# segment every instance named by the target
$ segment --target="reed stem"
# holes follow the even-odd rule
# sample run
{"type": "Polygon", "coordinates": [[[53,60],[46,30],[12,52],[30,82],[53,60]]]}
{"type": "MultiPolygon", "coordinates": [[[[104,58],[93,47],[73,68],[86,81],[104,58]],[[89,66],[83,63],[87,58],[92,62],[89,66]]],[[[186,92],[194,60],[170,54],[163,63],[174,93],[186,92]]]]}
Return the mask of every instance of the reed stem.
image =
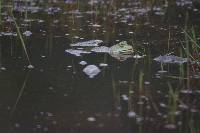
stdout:
{"type": "Polygon", "coordinates": [[[17,33],[19,37],[23,48],[27,58],[29,65],[31,65],[31,62],[28,54],[24,40],[19,27],[13,14],[13,12],[11,9],[11,15],[13,19],[16,30],[17,28],[17,33]]]}

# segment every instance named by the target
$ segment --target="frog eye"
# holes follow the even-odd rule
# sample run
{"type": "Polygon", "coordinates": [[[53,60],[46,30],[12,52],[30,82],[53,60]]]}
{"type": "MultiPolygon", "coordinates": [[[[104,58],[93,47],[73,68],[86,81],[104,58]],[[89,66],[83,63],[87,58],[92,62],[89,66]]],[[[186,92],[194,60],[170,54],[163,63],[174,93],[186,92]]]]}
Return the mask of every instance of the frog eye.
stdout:
{"type": "Polygon", "coordinates": [[[124,43],[123,45],[121,42],[120,47],[124,47],[124,43]]]}

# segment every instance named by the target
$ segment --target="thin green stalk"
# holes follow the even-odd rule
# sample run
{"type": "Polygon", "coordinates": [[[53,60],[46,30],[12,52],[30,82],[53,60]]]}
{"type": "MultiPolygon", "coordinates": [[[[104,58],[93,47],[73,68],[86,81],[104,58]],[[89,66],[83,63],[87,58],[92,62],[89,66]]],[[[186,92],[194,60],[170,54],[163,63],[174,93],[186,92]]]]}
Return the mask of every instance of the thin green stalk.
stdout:
{"type": "Polygon", "coordinates": [[[168,81],[169,93],[168,105],[169,109],[169,117],[168,122],[172,124],[176,123],[175,122],[175,119],[177,108],[178,95],[178,91],[177,90],[173,90],[173,89],[170,83],[168,81]]]}
{"type": "Polygon", "coordinates": [[[143,88],[144,80],[144,75],[143,71],[140,71],[139,78],[139,86],[140,92],[143,88]]]}
{"type": "Polygon", "coordinates": [[[2,25],[2,0],[0,0],[0,25],[2,25]]]}
{"type": "Polygon", "coordinates": [[[168,51],[169,53],[170,43],[171,37],[170,26],[169,27],[168,40],[168,51]]]}
{"type": "Polygon", "coordinates": [[[115,80],[114,77],[113,73],[111,74],[112,78],[111,76],[112,80],[112,83],[113,93],[114,107],[117,108],[120,106],[120,92],[119,88],[118,88],[115,80]]]}
{"type": "Polygon", "coordinates": [[[15,27],[16,27],[18,36],[19,36],[20,40],[22,44],[22,46],[26,55],[27,59],[29,63],[30,66],[31,64],[31,62],[28,54],[24,40],[19,27],[14,16],[12,11],[11,10],[11,15],[13,19],[15,27]]]}
{"type": "Polygon", "coordinates": [[[29,70],[26,75],[23,83],[21,88],[20,89],[18,96],[14,105],[12,108],[10,115],[10,118],[12,118],[13,114],[14,113],[19,102],[24,92],[24,90],[26,86],[26,84],[28,80],[29,74],[29,70]]]}
{"type": "MultiPolygon", "coordinates": [[[[187,11],[185,21],[185,27],[184,32],[185,30],[185,35],[186,49],[187,60],[189,61],[190,60],[190,51],[189,42],[189,38],[188,40],[189,37],[187,33],[187,28],[188,30],[187,26],[189,18],[189,14],[187,11]]],[[[187,89],[190,89],[190,69],[189,62],[187,64],[187,79],[188,77],[187,84],[187,89]]]]}
{"type": "MultiPolygon", "coordinates": [[[[179,78],[179,80],[180,84],[181,84],[183,80],[182,79],[184,79],[185,71],[184,70],[184,66],[185,65],[181,64],[180,65],[179,71],[181,79],[179,78]]],[[[183,57],[183,51],[181,47],[180,50],[180,57],[183,57]]]]}
{"type": "Polygon", "coordinates": [[[184,32],[186,37],[190,39],[190,41],[196,45],[196,48],[197,46],[200,50],[200,46],[194,38],[190,36],[186,30],[183,30],[183,32],[184,32]]]}
{"type": "Polygon", "coordinates": [[[25,20],[27,20],[28,16],[28,0],[25,0],[26,9],[25,10],[25,20]]]}

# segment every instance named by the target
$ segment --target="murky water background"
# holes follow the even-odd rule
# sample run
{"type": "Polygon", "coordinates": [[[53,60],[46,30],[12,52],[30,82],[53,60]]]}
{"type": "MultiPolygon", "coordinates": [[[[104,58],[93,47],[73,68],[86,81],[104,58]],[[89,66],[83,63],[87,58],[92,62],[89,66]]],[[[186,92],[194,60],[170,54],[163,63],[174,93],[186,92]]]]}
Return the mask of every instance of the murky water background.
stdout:
{"type": "Polygon", "coordinates": [[[22,33],[27,34],[24,37],[29,56],[34,69],[28,69],[27,59],[13,23],[13,19],[9,13],[9,9],[12,3],[4,2],[2,13],[2,23],[0,37],[0,65],[1,69],[0,76],[0,131],[6,133],[38,133],[42,132],[57,133],[90,133],[94,132],[105,133],[129,133],[133,132],[138,133],[155,133],[159,132],[190,133],[199,133],[199,119],[200,107],[199,103],[200,89],[200,72],[197,65],[191,67],[190,79],[187,79],[187,65],[171,64],[164,64],[165,74],[161,69],[161,64],[153,60],[157,56],[171,53],[180,57],[182,49],[185,44],[184,30],[186,26],[195,28],[196,34],[196,38],[199,43],[200,37],[199,28],[200,20],[200,11],[197,5],[188,0],[164,3],[160,1],[151,2],[139,1],[105,1],[101,0],[93,1],[80,1],[66,0],[68,1],[41,2],[43,1],[36,2],[32,1],[27,4],[23,2],[14,1],[14,14],[22,33]],[[133,46],[140,55],[145,55],[144,58],[138,59],[130,58],[124,61],[117,60],[108,54],[93,53],[84,55],[77,57],[65,52],[65,50],[71,48],[69,44],[84,41],[92,40],[97,39],[103,40],[105,46],[111,46],[121,41],[126,41],[133,46]],[[88,65],[95,65],[99,67],[101,71],[95,78],[90,78],[83,72],[84,66],[78,63],[82,61],[86,61],[88,65]],[[108,66],[99,66],[100,63],[108,64],[108,66]]]}

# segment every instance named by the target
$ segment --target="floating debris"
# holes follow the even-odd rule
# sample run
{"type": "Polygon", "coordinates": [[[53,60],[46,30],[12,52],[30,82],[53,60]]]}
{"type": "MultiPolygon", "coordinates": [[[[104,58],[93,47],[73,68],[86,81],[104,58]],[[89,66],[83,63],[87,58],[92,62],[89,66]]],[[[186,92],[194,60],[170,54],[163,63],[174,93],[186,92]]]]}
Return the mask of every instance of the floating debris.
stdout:
{"type": "Polygon", "coordinates": [[[93,117],[89,117],[88,116],[87,121],[91,122],[95,122],[96,120],[97,119],[93,117]]]}
{"type": "Polygon", "coordinates": [[[1,67],[0,69],[3,71],[7,70],[6,69],[5,67],[1,67]]]}
{"type": "Polygon", "coordinates": [[[15,36],[13,37],[17,36],[17,33],[13,32],[1,32],[1,35],[4,36],[15,36]]]}
{"type": "Polygon", "coordinates": [[[25,31],[23,34],[24,36],[29,37],[33,34],[32,33],[31,31],[25,31]]]}
{"type": "Polygon", "coordinates": [[[133,111],[129,111],[131,112],[128,112],[127,116],[130,118],[135,118],[136,117],[136,113],[133,111]]]}
{"type": "Polygon", "coordinates": [[[104,43],[103,42],[102,40],[91,40],[89,41],[81,42],[70,44],[70,46],[75,47],[94,47],[99,46],[100,43],[104,43]]]}
{"type": "Polygon", "coordinates": [[[186,63],[188,61],[187,58],[184,58],[172,55],[163,55],[165,56],[161,56],[154,58],[155,61],[163,63],[168,63],[181,64],[186,63]]]}
{"type": "Polygon", "coordinates": [[[100,63],[99,66],[102,67],[107,67],[109,65],[105,63],[100,63]]]}
{"type": "Polygon", "coordinates": [[[83,71],[84,73],[90,77],[88,78],[93,78],[101,72],[99,68],[97,66],[93,65],[89,65],[87,66],[83,69],[83,71]]]}
{"type": "Polygon", "coordinates": [[[44,127],[43,130],[44,132],[48,132],[49,128],[48,130],[48,127],[44,127]]]}
{"type": "Polygon", "coordinates": [[[168,129],[176,129],[178,127],[174,124],[166,124],[164,127],[168,129]]]}
{"type": "Polygon", "coordinates": [[[15,123],[14,126],[16,128],[20,128],[20,124],[19,123],[15,123]]]}
{"type": "Polygon", "coordinates": [[[124,101],[128,101],[129,99],[130,98],[126,95],[124,94],[121,96],[124,101]]]}
{"type": "Polygon", "coordinates": [[[48,112],[45,114],[49,117],[52,117],[54,115],[50,112],[48,112]]]}
{"type": "Polygon", "coordinates": [[[82,61],[78,63],[81,65],[87,65],[87,62],[86,61],[82,61]]]}
{"type": "Polygon", "coordinates": [[[102,25],[94,24],[93,23],[92,27],[100,28],[101,26],[102,25]]]}
{"type": "Polygon", "coordinates": [[[66,52],[76,56],[81,56],[81,54],[90,54],[92,52],[89,52],[82,50],[71,49],[68,49],[64,51],[66,52]]]}
{"type": "Polygon", "coordinates": [[[30,65],[27,66],[28,69],[33,69],[34,67],[34,66],[30,64],[30,65]]]}
{"type": "Polygon", "coordinates": [[[145,55],[140,56],[140,55],[137,54],[132,57],[135,59],[141,59],[145,57],[145,55]]]}

